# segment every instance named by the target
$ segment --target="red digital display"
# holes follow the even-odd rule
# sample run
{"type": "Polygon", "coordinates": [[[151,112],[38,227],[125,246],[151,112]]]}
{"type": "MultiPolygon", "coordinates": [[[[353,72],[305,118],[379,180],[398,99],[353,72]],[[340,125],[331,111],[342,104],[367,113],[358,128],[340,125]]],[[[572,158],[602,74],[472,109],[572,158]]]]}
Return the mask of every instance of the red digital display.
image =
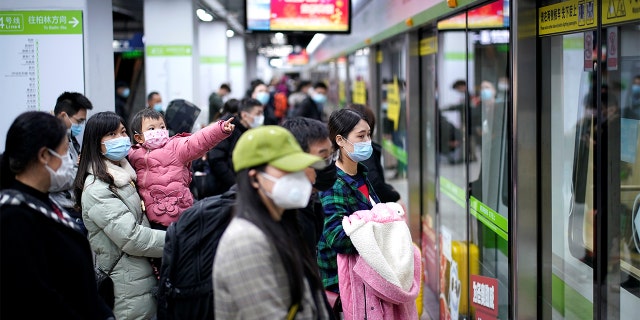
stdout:
{"type": "Polygon", "coordinates": [[[350,0],[246,0],[246,26],[248,32],[257,31],[271,32],[284,31],[309,32],[334,33],[350,33],[350,0]]]}

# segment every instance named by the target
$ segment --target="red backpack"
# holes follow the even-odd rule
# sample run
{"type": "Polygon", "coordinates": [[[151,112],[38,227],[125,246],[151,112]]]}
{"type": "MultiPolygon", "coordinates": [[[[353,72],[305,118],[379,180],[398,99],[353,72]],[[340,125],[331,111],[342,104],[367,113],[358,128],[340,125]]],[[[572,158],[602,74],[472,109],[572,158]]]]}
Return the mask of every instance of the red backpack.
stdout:
{"type": "Polygon", "coordinates": [[[288,104],[287,99],[287,95],[283,92],[277,92],[274,96],[274,113],[277,118],[280,119],[284,118],[287,114],[288,104]]]}

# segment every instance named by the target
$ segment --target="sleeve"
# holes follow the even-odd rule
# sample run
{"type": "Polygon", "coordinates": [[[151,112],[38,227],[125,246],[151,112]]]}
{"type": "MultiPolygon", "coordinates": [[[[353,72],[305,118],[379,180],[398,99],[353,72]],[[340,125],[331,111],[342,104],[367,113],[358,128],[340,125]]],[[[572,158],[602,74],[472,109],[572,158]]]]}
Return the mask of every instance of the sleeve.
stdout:
{"type": "Polygon", "coordinates": [[[87,212],[87,217],[93,221],[107,236],[113,242],[126,253],[133,256],[141,256],[157,258],[162,256],[166,231],[153,229],[139,224],[136,214],[132,213],[124,202],[119,198],[106,188],[102,188],[98,185],[93,184],[83,192],[83,203],[92,203],[87,212]]]}
{"type": "Polygon", "coordinates": [[[208,159],[211,171],[214,175],[216,179],[216,183],[222,184],[224,186],[229,187],[236,183],[236,177],[231,166],[230,168],[231,151],[233,147],[231,139],[226,139],[213,148],[208,154],[208,159]]]}
{"type": "Polygon", "coordinates": [[[179,137],[175,144],[175,151],[180,162],[186,164],[201,157],[207,153],[207,151],[218,145],[223,140],[230,136],[230,132],[228,133],[223,130],[223,121],[221,120],[205,127],[193,134],[185,137],[179,137]]]}
{"type": "Polygon", "coordinates": [[[276,265],[281,265],[281,261],[273,246],[268,241],[261,231],[249,229],[240,233],[234,232],[221,240],[214,262],[213,272],[215,313],[216,319],[229,319],[233,318],[250,319],[285,319],[288,311],[289,305],[281,291],[288,290],[286,275],[276,270],[276,265]],[[277,277],[280,273],[284,277],[277,277]]]}
{"type": "Polygon", "coordinates": [[[352,196],[344,191],[345,187],[344,183],[336,183],[333,188],[320,193],[320,198],[325,215],[324,228],[323,234],[328,246],[330,246],[336,253],[351,254],[358,253],[350,239],[343,230],[342,223],[343,218],[351,214],[348,202],[352,196]]]}

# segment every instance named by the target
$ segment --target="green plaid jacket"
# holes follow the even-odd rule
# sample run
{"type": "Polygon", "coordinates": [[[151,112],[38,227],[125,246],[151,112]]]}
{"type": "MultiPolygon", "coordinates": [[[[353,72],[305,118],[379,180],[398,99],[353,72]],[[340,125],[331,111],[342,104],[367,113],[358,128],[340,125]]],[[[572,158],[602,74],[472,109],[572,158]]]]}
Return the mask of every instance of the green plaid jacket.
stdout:
{"type": "Polygon", "coordinates": [[[337,179],[332,188],[328,190],[319,193],[325,216],[324,227],[323,233],[318,244],[318,255],[317,260],[324,287],[325,289],[338,293],[337,253],[350,254],[355,254],[357,252],[350,239],[345,233],[342,226],[343,217],[351,215],[354,212],[361,210],[368,210],[372,208],[372,204],[358,189],[358,177],[363,177],[368,187],[370,196],[378,204],[379,199],[373,189],[372,185],[367,178],[367,168],[363,165],[358,163],[358,173],[355,177],[351,177],[339,168],[337,168],[337,179]]]}

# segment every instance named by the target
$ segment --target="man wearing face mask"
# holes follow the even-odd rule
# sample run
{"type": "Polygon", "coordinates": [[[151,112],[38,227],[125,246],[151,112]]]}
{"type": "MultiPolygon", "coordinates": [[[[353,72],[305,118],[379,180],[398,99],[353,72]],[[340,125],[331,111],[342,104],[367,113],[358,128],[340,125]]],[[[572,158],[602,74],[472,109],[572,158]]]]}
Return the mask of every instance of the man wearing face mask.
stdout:
{"type": "Polygon", "coordinates": [[[229,190],[236,182],[236,175],[233,169],[232,157],[232,153],[240,136],[249,129],[258,127],[263,125],[265,117],[264,114],[264,108],[261,102],[255,99],[249,98],[245,98],[239,104],[237,114],[228,114],[220,119],[227,120],[232,117],[234,117],[233,123],[236,127],[229,137],[223,140],[208,152],[207,156],[215,186],[213,193],[214,195],[223,193],[229,190]]]}
{"type": "Polygon", "coordinates": [[[335,152],[331,142],[326,124],[320,121],[314,119],[299,117],[295,117],[285,121],[282,126],[290,131],[305,152],[318,156],[324,159],[326,168],[320,169],[306,168],[307,176],[313,184],[313,190],[309,202],[305,208],[299,209],[298,221],[301,227],[303,236],[305,241],[309,247],[311,253],[316,254],[318,241],[322,233],[324,224],[324,212],[318,196],[318,191],[325,191],[331,188],[335,182],[337,178],[335,162],[335,152]]]}
{"type": "Polygon", "coordinates": [[[51,197],[65,209],[77,222],[81,224],[81,213],[74,209],[75,200],[73,190],[73,185],[76,175],[81,147],[76,138],[83,132],[84,126],[87,116],[87,110],[93,110],[92,103],[82,94],[75,92],[63,92],[57,99],[54,109],[54,115],[64,123],[67,129],[67,135],[69,143],[68,156],[64,158],[72,163],[64,167],[63,172],[56,175],[52,181],[49,189],[51,197]]]}
{"type": "Polygon", "coordinates": [[[122,117],[127,121],[128,121],[127,103],[129,95],[130,95],[130,91],[129,87],[127,83],[123,81],[117,81],[115,87],[115,112],[122,117]]]}
{"type": "Polygon", "coordinates": [[[314,86],[312,91],[309,96],[299,103],[294,112],[294,116],[304,117],[318,120],[323,121],[322,117],[324,105],[327,100],[327,86],[321,82],[317,82],[314,86]]]}
{"type": "Polygon", "coordinates": [[[148,94],[147,99],[147,107],[152,109],[163,114],[164,114],[164,111],[162,103],[162,99],[160,95],[157,91],[153,91],[148,94]]]}

